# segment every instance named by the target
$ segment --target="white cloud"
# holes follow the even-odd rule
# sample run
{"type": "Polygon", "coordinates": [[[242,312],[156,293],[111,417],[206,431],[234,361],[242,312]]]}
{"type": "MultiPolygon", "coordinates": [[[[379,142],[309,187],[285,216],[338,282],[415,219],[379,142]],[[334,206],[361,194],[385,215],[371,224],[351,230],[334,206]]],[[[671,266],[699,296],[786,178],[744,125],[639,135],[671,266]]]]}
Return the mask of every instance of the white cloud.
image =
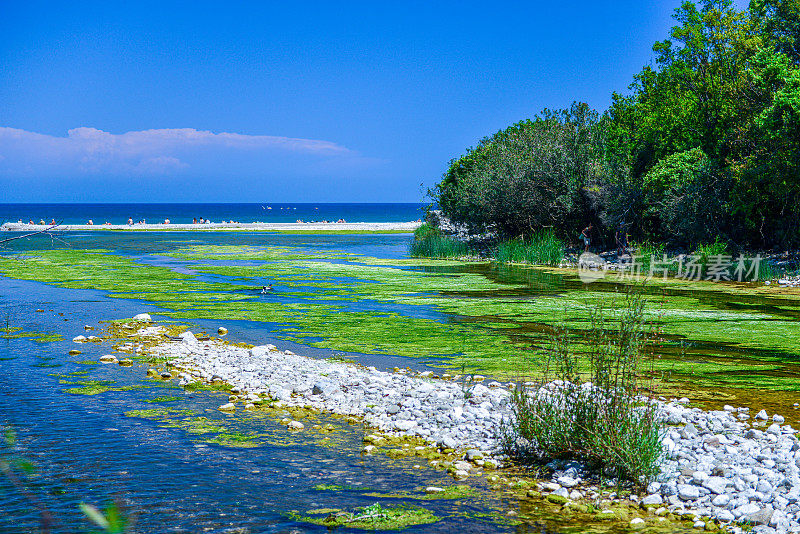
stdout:
{"type": "Polygon", "coordinates": [[[120,176],[159,176],[193,172],[219,171],[229,167],[253,170],[267,170],[284,166],[314,166],[333,160],[346,160],[352,163],[366,159],[344,147],[329,141],[260,135],[249,135],[234,133],[216,133],[188,128],[176,129],[155,129],[114,134],[94,128],[82,127],[69,130],[66,137],[52,136],[9,127],[0,127],[0,176],[36,176],[46,174],[59,174],[78,177],[95,175],[120,176]]]}

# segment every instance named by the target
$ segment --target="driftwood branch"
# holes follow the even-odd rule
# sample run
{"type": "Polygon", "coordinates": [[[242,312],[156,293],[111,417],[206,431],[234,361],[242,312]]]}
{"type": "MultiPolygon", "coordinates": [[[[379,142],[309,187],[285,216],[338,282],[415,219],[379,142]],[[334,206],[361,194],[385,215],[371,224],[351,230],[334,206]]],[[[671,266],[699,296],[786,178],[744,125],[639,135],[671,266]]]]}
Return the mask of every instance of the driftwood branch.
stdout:
{"type": "Polygon", "coordinates": [[[0,244],[15,240],[33,236],[45,233],[49,235],[50,231],[60,226],[60,224],[55,224],[45,229],[18,236],[13,237],[0,240],[0,244]]]}

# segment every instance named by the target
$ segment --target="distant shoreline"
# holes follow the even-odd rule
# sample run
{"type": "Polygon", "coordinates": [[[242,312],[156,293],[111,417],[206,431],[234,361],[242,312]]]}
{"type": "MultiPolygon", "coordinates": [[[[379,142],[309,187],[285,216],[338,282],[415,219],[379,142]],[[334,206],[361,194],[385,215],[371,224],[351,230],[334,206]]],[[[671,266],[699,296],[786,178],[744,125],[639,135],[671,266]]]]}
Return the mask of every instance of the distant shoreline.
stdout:
{"type": "Polygon", "coordinates": [[[0,227],[0,231],[17,232],[34,232],[48,230],[54,232],[83,231],[125,231],[129,232],[144,231],[255,231],[297,233],[411,233],[423,223],[416,221],[407,222],[305,223],[227,223],[151,224],[109,224],[82,225],[68,224],[55,226],[23,223],[5,223],[0,227]]]}

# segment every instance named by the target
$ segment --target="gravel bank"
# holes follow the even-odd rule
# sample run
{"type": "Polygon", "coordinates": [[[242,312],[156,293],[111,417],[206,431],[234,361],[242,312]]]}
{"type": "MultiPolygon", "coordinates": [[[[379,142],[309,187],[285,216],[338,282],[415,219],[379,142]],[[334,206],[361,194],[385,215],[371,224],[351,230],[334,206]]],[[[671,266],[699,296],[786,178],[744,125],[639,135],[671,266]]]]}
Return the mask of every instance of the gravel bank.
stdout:
{"type": "MultiPolygon", "coordinates": [[[[360,415],[367,424],[384,431],[421,437],[443,448],[466,450],[465,460],[480,458],[480,462],[504,460],[496,448],[495,433],[502,418],[510,416],[510,390],[497,382],[477,383],[468,388],[452,380],[435,379],[424,373],[413,377],[401,372],[384,372],[374,368],[305,357],[267,345],[247,349],[227,345],[218,340],[199,341],[188,331],[178,340],[160,343],[149,349],[151,353],[168,358],[170,364],[180,369],[180,383],[221,380],[241,390],[244,403],[223,406],[224,411],[247,408],[247,402],[265,394],[288,405],[307,406],[344,415],[360,415]]],[[[666,512],[695,518],[695,527],[704,529],[711,519],[726,525],[733,531],[739,531],[738,522],[754,525],[753,531],[768,533],[800,532],[800,446],[794,429],[784,424],[784,417],[761,412],[752,417],[748,408],[727,406],[722,411],[705,411],[688,405],[688,399],[670,400],[657,401],[667,427],[663,439],[666,455],[658,482],[651,483],[641,501],[635,495],[631,499],[663,516],[666,512]]],[[[594,497],[588,475],[577,462],[552,462],[553,482],[539,483],[539,490],[572,500],[594,497]]],[[[160,327],[152,326],[139,330],[140,337],[161,337],[160,327]]],[[[466,460],[459,468],[467,471],[472,466],[466,460]]]]}

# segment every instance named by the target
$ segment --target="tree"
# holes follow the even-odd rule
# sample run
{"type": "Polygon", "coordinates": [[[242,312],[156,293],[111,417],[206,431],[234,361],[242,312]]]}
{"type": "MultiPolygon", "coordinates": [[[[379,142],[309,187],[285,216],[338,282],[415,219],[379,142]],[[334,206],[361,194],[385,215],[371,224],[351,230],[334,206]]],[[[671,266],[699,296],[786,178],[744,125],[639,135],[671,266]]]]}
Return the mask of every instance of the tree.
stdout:
{"type": "Polygon", "coordinates": [[[452,161],[442,180],[431,192],[445,215],[455,222],[462,223],[477,231],[493,230],[503,237],[527,236],[543,227],[552,227],[562,234],[567,227],[578,225],[589,204],[586,189],[601,181],[599,177],[605,170],[603,134],[600,115],[583,103],[574,103],[569,110],[544,111],[533,119],[521,121],[485,139],[463,156],[452,161]]]}
{"type": "Polygon", "coordinates": [[[777,52],[785,54],[795,66],[800,64],[800,0],[751,0],[749,10],[752,18],[758,22],[761,33],[767,35],[777,52]]]}

